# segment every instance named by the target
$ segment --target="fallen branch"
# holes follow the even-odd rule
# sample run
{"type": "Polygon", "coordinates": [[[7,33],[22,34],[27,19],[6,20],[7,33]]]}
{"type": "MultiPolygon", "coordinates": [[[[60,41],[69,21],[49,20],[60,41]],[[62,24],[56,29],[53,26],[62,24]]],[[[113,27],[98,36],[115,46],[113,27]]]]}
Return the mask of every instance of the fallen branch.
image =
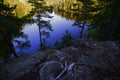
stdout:
{"type": "Polygon", "coordinates": [[[58,80],[67,70],[67,62],[65,60],[65,68],[63,70],[54,80],[58,80]]]}

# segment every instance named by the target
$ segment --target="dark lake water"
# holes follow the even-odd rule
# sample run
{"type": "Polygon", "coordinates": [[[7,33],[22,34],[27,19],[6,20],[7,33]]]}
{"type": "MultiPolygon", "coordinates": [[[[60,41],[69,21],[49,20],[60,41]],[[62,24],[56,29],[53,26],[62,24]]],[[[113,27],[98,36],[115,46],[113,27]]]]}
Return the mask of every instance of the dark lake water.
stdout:
{"type": "MultiPolygon", "coordinates": [[[[66,30],[71,34],[74,39],[79,39],[80,37],[81,28],[77,27],[78,26],[73,26],[74,22],[74,20],[71,20],[64,17],[60,17],[62,16],[55,14],[53,11],[53,13],[49,15],[54,16],[51,20],[50,18],[50,22],[52,26],[53,31],[50,31],[50,37],[46,39],[46,43],[47,41],[46,45],[49,47],[53,48],[54,46],[54,44],[56,41],[61,42],[62,40],[61,38],[66,31],[66,30]]],[[[21,52],[25,54],[28,54],[33,53],[39,50],[40,48],[40,43],[39,32],[39,28],[37,24],[35,23],[33,24],[27,24],[23,27],[22,32],[23,32],[28,35],[28,40],[30,41],[30,45],[32,45],[28,48],[22,49],[16,48],[16,52],[18,53],[21,52]]],[[[87,29],[88,29],[87,25],[85,25],[84,28],[83,32],[82,37],[86,37],[87,33],[87,29]]],[[[21,40],[23,39],[19,38],[17,39],[21,40]]],[[[15,46],[16,46],[15,42],[14,45],[15,46]]]]}

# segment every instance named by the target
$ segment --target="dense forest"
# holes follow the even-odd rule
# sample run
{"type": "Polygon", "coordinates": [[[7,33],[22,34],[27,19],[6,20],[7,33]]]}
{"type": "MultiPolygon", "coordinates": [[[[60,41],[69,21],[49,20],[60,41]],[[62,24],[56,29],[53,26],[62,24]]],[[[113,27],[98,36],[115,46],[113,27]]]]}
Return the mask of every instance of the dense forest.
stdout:
{"type": "Polygon", "coordinates": [[[56,12],[60,11],[61,13],[59,14],[66,17],[70,17],[71,15],[75,15],[77,16],[70,19],[73,19],[81,21],[87,20],[86,21],[90,22],[93,28],[90,29],[89,32],[88,36],[93,37],[99,40],[112,40],[119,41],[120,39],[120,34],[119,36],[120,31],[119,22],[120,20],[119,19],[120,15],[119,17],[120,12],[119,7],[120,9],[119,2],[118,0],[108,1],[104,0],[106,1],[96,0],[59,0],[55,2],[57,3],[54,3],[54,0],[51,0],[51,5],[54,5],[54,8],[56,12]],[[67,13],[66,14],[62,14],[63,11],[67,13]],[[70,13],[71,12],[73,13],[70,13]]]}
{"type": "Polygon", "coordinates": [[[9,54],[11,53],[15,54],[13,55],[17,57],[19,55],[17,55],[15,50],[14,47],[16,46],[14,46],[12,42],[15,42],[20,45],[15,47],[21,47],[21,48],[24,47],[28,47],[29,45],[29,41],[27,39],[27,35],[25,35],[22,31],[21,33],[22,25],[28,21],[29,21],[27,17],[26,20],[23,16],[23,18],[19,18],[21,17],[15,14],[17,13],[14,13],[15,9],[16,9],[16,5],[12,6],[11,6],[4,4],[4,1],[2,0],[0,2],[0,53],[1,53],[0,55],[1,57],[6,56],[6,57],[11,55],[9,54]],[[15,38],[19,38],[17,37],[21,37],[25,40],[23,42],[15,39],[15,38]]]}
{"type": "Polygon", "coordinates": [[[12,7],[16,5],[17,5],[13,12],[14,12],[15,15],[20,18],[28,14],[30,13],[28,12],[30,12],[32,7],[31,6],[28,2],[28,0],[4,0],[3,4],[10,6],[8,7],[12,7]]]}

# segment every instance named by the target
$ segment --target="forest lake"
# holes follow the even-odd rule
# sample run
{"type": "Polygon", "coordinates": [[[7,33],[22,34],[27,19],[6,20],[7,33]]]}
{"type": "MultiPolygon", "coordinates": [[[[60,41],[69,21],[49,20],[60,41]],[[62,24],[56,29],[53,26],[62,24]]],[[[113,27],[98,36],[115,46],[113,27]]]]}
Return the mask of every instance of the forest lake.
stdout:
{"type": "MultiPolygon", "coordinates": [[[[54,31],[49,31],[50,35],[48,38],[44,38],[47,40],[45,42],[47,47],[53,48],[56,41],[59,42],[63,41],[62,40],[61,38],[63,37],[63,33],[64,35],[66,31],[68,31],[74,39],[79,39],[80,37],[80,35],[82,28],[81,28],[77,26],[73,26],[73,25],[75,21],[73,20],[68,19],[59,15],[54,12],[49,14],[51,15],[49,16],[53,16],[54,17],[50,19],[50,23],[52,27],[52,30],[54,31]]],[[[22,32],[24,32],[28,37],[29,42],[30,40],[30,47],[28,48],[23,48],[21,49],[16,47],[17,45],[14,41],[13,43],[17,54],[19,55],[24,54],[28,54],[33,53],[39,50],[40,48],[40,42],[39,29],[38,25],[35,23],[32,24],[28,23],[23,27],[22,32]]],[[[87,24],[85,24],[82,35],[82,38],[86,37],[88,28],[87,24]]],[[[17,40],[22,40],[20,41],[24,40],[21,38],[17,38],[17,40]]],[[[44,37],[43,35],[42,37],[44,37]]]]}

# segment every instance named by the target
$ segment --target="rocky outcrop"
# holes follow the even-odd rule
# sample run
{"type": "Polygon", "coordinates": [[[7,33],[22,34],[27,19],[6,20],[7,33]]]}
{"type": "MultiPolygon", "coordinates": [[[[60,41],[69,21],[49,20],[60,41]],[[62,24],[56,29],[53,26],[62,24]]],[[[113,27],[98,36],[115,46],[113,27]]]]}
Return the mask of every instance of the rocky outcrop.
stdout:
{"type": "MultiPolygon", "coordinates": [[[[64,62],[68,63],[67,64],[67,70],[62,73],[62,74],[57,80],[109,80],[113,78],[120,79],[120,60],[119,62],[120,56],[120,49],[116,43],[111,41],[106,41],[102,42],[96,41],[85,39],[80,39],[82,40],[77,40],[71,47],[67,47],[60,50],[54,50],[52,54],[55,56],[56,56],[57,60],[58,61],[62,63],[64,66],[64,62]]],[[[65,66],[64,68],[66,68],[65,66]]],[[[62,72],[62,70],[60,71],[62,72]]],[[[48,80],[50,80],[49,78],[48,80]]],[[[56,77],[55,79],[56,80],[56,77]]]]}
{"type": "Polygon", "coordinates": [[[33,70],[36,63],[42,61],[45,57],[47,54],[47,53],[43,51],[38,51],[40,52],[35,52],[37,53],[27,55],[21,56],[17,58],[15,58],[6,63],[0,65],[0,80],[15,80],[16,78],[26,74],[27,73],[32,71],[30,70],[33,70]]]}
{"type": "Polygon", "coordinates": [[[2,72],[2,77],[3,75],[4,74],[8,74],[1,78],[1,74],[0,76],[0,80],[11,80],[7,78],[12,78],[12,80],[15,80],[15,78],[18,80],[115,80],[113,79],[118,80],[120,79],[120,49],[116,43],[111,41],[106,41],[102,42],[96,41],[89,39],[81,39],[79,40],[73,41],[73,42],[70,47],[67,47],[60,50],[53,49],[49,49],[44,52],[41,52],[36,54],[32,54],[32,56],[27,58],[24,58],[16,59],[5,65],[3,65],[7,67],[5,68],[0,68],[2,72]],[[31,76],[32,78],[28,77],[31,76]],[[7,75],[10,74],[9,76],[7,75]],[[23,72],[25,73],[22,73],[23,72]],[[24,76],[21,76],[22,75],[24,76]],[[35,76],[36,75],[38,76],[35,76]],[[8,77],[5,77],[6,76],[8,77]],[[16,78],[17,77],[19,78],[16,78]]]}
{"type": "Polygon", "coordinates": [[[55,78],[56,76],[57,78],[58,73],[59,75],[63,68],[63,66],[60,62],[56,61],[48,61],[50,62],[46,62],[46,64],[41,68],[39,72],[40,74],[41,80],[54,80],[55,78]]]}

